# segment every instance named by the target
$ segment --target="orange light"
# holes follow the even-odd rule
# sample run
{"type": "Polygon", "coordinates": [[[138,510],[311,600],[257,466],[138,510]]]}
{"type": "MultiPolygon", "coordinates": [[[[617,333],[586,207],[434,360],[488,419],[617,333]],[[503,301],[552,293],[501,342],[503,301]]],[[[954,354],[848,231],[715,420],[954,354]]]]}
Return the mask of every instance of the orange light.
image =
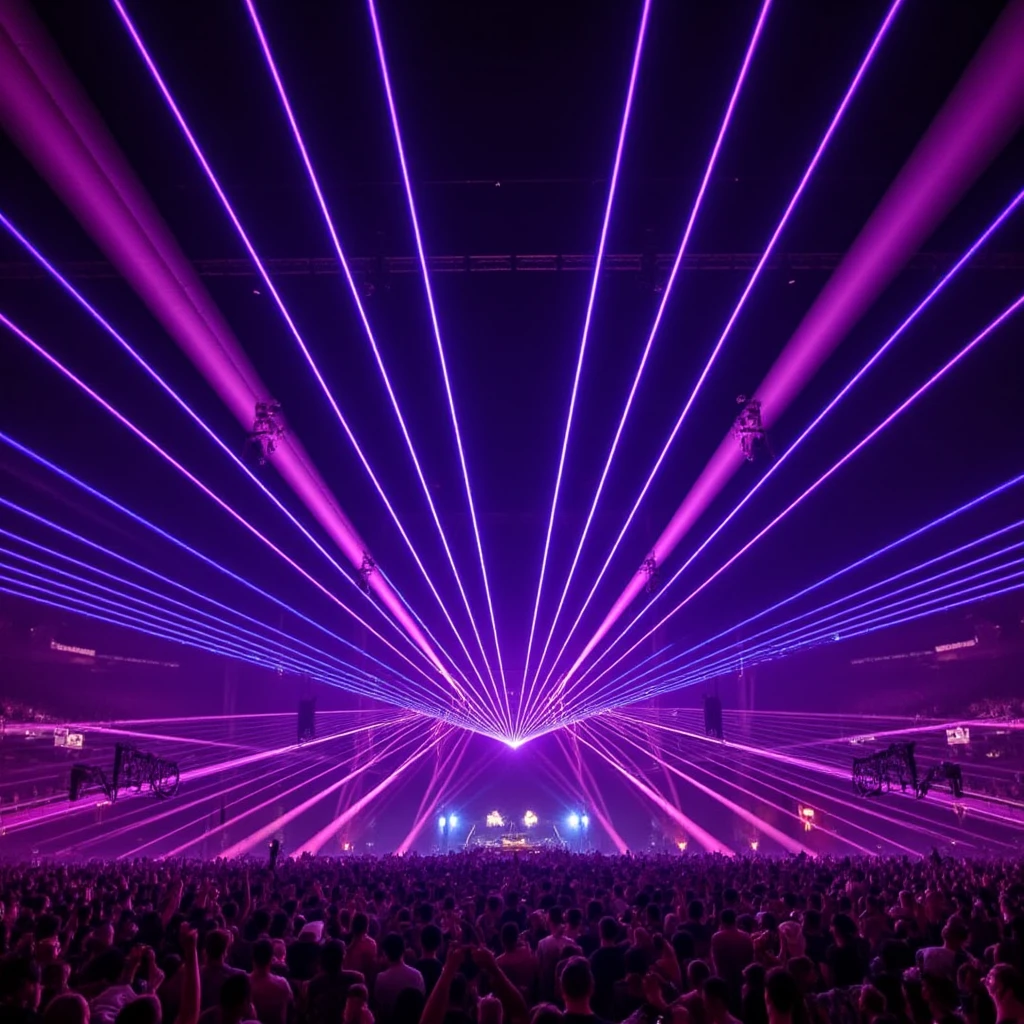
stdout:
{"type": "Polygon", "coordinates": [[[688,844],[687,840],[680,840],[677,845],[681,852],[685,852],[687,848],[688,844]]]}

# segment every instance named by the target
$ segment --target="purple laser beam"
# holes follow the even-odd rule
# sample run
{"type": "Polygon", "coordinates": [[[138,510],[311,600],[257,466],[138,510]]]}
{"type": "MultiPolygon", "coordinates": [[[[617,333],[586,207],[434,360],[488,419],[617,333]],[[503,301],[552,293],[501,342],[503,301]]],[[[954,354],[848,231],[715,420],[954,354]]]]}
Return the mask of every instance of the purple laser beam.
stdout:
{"type": "MultiPolygon", "coordinates": [[[[625,105],[620,127],[590,288],[560,451],[551,506],[546,531],[537,590],[531,623],[524,667],[524,681],[528,674],[541,597],[569,441],[595,303],[608,232],[643,49],[650,9],[650,0],[644,0],[634,50],[625,105]]],[[[517,724],[529,706],[529,696],[525,704],[518,709],[517,724]]],[[[533,689],[532,684],[529,692],[532,697],[533,689]]]]}
{"type": "MultiPolygon", "coordinates": [[[[488,672],[487,655],[461,578],[457,570],[452,552],[404,418],[369,321],[359,291],[340,242],[336,229],[278,69],[252,0],[244,0],[248,12],[310,182],[371,349],[444,549],[488,672]]],[[[436,592],[435,596],[466,656],[483,686],[483,680],[458,630],[436,592]]],[[[429,575],[426,582],[433,588],[429,575]]]]}
{"type": "Polygon", "coordinates": [[[670,273],[609,450],[582,533],[567,576],[537,667],[537,677],[540,674],[591,526],[628,417],[666,308],[693,230],[713,173],[768,14],[772,0],[764,0],[746,51],[691,211],[670,273]]]}
{"type": "Polygon", "coordinates": [[[374,0],[366,0],[371,20],[379,65],[382,75],[417,251],[421,267],[426,297],[451,419],[461,469],[492,629],[499,674],[504,690],[505,710],[512,737],[514,730],[492,599],[466,460],[431,285],[398,119],[374,0]]]}
{"type": "MultiPolygon", "coordinates": [[[[894,19],[903,1],[894,0],[888,12],[858,68],[807,168],[776,227],[743,292],[696,383],[611,549],[552,667],[552,672],[579,624],[625,535],[656,476],[698,393],[714,364],[760,275],[848,108],[894,19]]],[[[566,674],[570,678],[610,626],[603,625],[587,645],[583,653],[566,674]]],[[[618,601],[613,611],[616,619],[621,612],[618,601]]],[[[658,554],[664,556],[659,545],[658,554]]]]}

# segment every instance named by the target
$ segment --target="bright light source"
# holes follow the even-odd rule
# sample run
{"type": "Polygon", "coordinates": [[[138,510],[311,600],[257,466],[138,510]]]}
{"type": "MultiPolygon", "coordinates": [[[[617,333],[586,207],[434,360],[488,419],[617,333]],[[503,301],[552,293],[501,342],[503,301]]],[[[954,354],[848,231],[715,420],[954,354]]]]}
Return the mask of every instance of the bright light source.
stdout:
{"type": "Polygon", "coordinates": [[[486,825],[489,827],[504,827],[504,821],[502,816],[499,811],[495,810],[496,811],[489,812],[486,817],[486,825]]]}
{"type": "Polygon", "coordinates": [[[586,829],[589,827],[589,815],[583,814],[580,820],[583,828],[586,829]]]}
{"type": "Polygon", "coordinates": [[[438,825],[441,830],[445,829],[447,825],[447,818],[444,816],[440,816],[438,820],[438,825]]]}
{"type": "Polygon", "coordinates": [[[679,841],[677,845],[680,851],[681,852],[685,852],[688,845],[688,841],[684,839],[679,841]]]}
{"type": "Polygon", "coordinates": [[[567,823],[569,828],[575,830],[580,827],[580,816],[574,812],[568,816],[567,823]]]}
{"type": "Polygon", "coordinates": [[[539,820],[536,814],[531,810],[527,810],[524,815],[523,822],[526,827],[531,827],[536,826],[539,820]]]}
{"type": "Polygon", "coordinates": [[[803,824],[804,831],[809,832],[812,830],[815,818],[815,812],[813,808],[802,805],[798,805],[798,815],[803,824]]]}
{"type": "Polygon", "coordinates": [[[750,847],[752,851],[756,853],[759,847],[759,840],[754,839],[750,841],[750,847]]]}
{"type": "Polygon", "coordinates": [[[458,819],[455,814],[451,814],[448,818],[448,823],[450,828],[456,827],[458,823],[458,819]]]}

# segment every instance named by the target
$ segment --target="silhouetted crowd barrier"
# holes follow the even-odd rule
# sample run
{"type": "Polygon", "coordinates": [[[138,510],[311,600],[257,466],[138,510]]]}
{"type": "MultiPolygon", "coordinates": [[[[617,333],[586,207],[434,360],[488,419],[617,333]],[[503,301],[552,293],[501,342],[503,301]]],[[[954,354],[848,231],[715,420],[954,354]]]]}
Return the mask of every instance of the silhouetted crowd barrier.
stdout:
{"type": "Polygon", "coordinates": [[[630,857],[551,853],[510,857],[483,852],[440,857],[309,859],[277,863],[176,861],[0,868],[0,1023],[5,1024],[237,1024],[252,1020],[267,1024],[682,1024],[1009,1024],[1024,1021],[1024,869],[1020,862],[946,859],[728,859],[716,856],[630,857]]]}

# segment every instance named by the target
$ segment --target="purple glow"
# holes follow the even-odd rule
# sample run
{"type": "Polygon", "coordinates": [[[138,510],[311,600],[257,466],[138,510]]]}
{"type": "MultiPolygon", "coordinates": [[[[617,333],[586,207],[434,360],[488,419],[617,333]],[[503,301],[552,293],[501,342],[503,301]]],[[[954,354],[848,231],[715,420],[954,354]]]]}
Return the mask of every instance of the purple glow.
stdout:
{"type": "MultiPolygon", "coordinates": [[[[537,590],[530,628],[524,667],[524,681],[528,675],[533,643],[556,512],[581,375],[586,351],[614,200],[647,27],[651,0],[644,0],[634,50],[625,104],[619,131],[616,149],[588,299],[556,474],[555,483],[546,531],[537,590]]],[[[525,702],[517,710],[517,729],[521,729],[523,713],[528,710],[534,687],[537,680],[535,675],[525,702]]]]}
{"type": "MultiPolygon", "coordinates": [[[[204,484],[171,455],[11,321],[0,312],[0,322],[57,370],[74,383],[99,405],[152,450],[157,453],[233,518],[332,601],[359,622],[365,629],[426,678],[430,679],[419,665],[411,660],[331,591],[308,572],[239,513],[204,484]]],[[[451,681],[445,669],[442,674],[451,681]]],[[[435,668],[439,665],[434,654],[435,668]]]]}
{"type": "Polygon", "coordinates": [[[774,460],[768,469],[744,497],[695,550],[666,583],[629,624],[628,629],[654,604],[658,601],[685,571],[742,509],[849,392],[915,321],[928,306],[970,261],[991,236],[1017,208],[1024,199],[1024,189],[1016,196],[888,338],[842,388],[780,457],[774,460]]]}
{"type": "MultiPolygon", "coordinates": [[[[141,621],[171,631],[171,635],[192,637],[200,647],[234,658],[253,660],[257,651],[264,655],[253,663],[273,668],[285,666],[300,675],[310,673],[326,682],[352,690],[358,682],[364,684],[358,692],[374,693],[359,677],[339,671],[318,658],[300,654],[292,649],[279,644],[280,650],[270,649],[258,634],[243,629],[252,639],[244,639],[223,629],[200,622],[189,616],[174,612],[138,597],[126,595],[102,584],[36,560],[16,552],[0,549],[0,553],[7,553],[28,563],[80,582],[121,599],[117,601],[1,562],[0,567],[34,580],[85,598],[84,607],[92,607],[98,602],[123,615],[126,624],[141,621]],[[135,604],[150,611],[141,613],[135,604]],[[168,620],[164,615],[171,615],[176,621],[168,620]]],[[[445,710],[436,694],[418,687],[428,703],[416,702],[416,708],[432,715],[445,710]]],[[[403,698],[403,693],[381,684],[376,695],[393,703],[403,698]]],[[[15,585],[28,586],[21,581],[0,575],[0,579],[15,585]]],[[[216,620],[236,629],[234,625],[211,615],[216,620]]],[[[187,608],[182,602],[172,602],[187,608]]],[[[52,591],[43,591],[54,596],[52,591]]]]}
{"type": "MultiPolygon", "coordinates": [[[[462,599],[487,670],[490,675],[486,652],[446,535],[442,525],[391,382],[378,347],[357,286],[344,253],[332,218],[267,40],[252,0],[244,1],[271,75],[341,267],[408,450],[462,599]]],[[[428,574],[424,571],[424,576],[482,686],[483,680],[461,636],[428,574]]]]}
{"type": "MultiPolygon", "coordinates": [[[[6,435],[0,433],[0,440],[71,483],[185,551],[288,612],[345,646],[362,654],[360,648],[226,568],[115,501],[6,435]]],[[[180,583],[39,515],[0,497],[0,505],[9,508],[86,546],[214,606],[261,627],[266,632],[271,632],[289,639],[316,652],[320,649],[180,583]]],[[[386,671],[394,671],[387,665],[369,654],[363,655],[386,671]]],[[[394,672],[398,677],[419,686],[400,672],[394,672]]]]}
{"type": "MultiPolygon", "coordinates": [[[[663,462],[671,446],[743,307],[776,245],[823,154],[839,125],[903,0],[894,0],[860,65],[771,237],[742,294],[700,375],[688,399],[599,572],[597,577],[552,665],[552,673],[570,641],[663,462]]],[[[570,679],[581,663],[643,586],[643,581],[635,576],[629,587],[582,653],[566,674],[570,679]],[[634,588],[639,580],[639,589],[634,588]]],[[[661,560],[665,557],[664,546],[660,540],[652,549],[661,560]]]]}
{"type": "MultiPolygon", "coordinates": [[[[1024,295],[1021,295],[902,403],[774,518],[689,595],[668,613],[634,645],[594,679],[590,685],[600,678],[664,624],[733,564],[761,538],[812,494],[836,472],[875,438],[919,398],[938,382],[1019,309],[1024,302],[1024,295]]],[[[624,629],[591,668],[606,655],[625,634],[624,629]]]]}
{"type": "MultiPolygon", "coordinates": [[[[255,249],[194,137],[121,1],[113,0],[114,5],[158,88],[212,185],[316,379],[364,468],[417,562],[419,558],[395,511],[357,441],[255,249]]],[[[379,573],[373,573],[367,581],[416,645],[460,696],[465,696],[443,665],[427,639],[379,573]]],[[[341,539],[343,549],[354,566],[359,567],[367,547],[358,537],[347,522],[339,530],[339,510],[329,502],[323,493],[317,495],[307,487],[302,492],[304,501],[314,497],[314,509],[320,509],[319,519],[331,528],[334,536],[341,539]]],[[[251,402],[246,414],[251,418],[251,402]]],[[[288,450],[287,437],[283,449],[288,450]]]]}
{"type": "MultiPolygon", "coordinates": [[[[291,512],[220,438],[209,426],[120,334],[1,212],[0,222],[50,275],[131,357],[176,403],[289,520],[351,585],[358,586],[334,558],[291,512]]],[[[452,657],[424,625],[424,629],[452,665],[456,667],[452,657]]],[[[461,635],[455,630],[456,637],[465,650],[461,635]]],[[[428,579],[428,583],[433,590],[433,583],[428,579]]],[[[464,674],[463,679],[470,685],[464,674]]]]}
{"type": "MultiPolygon", "coordinates": [[[[801,649],[821,642],[837,632],[842,639],[889,627],[896,609],[913,602],[914,612],[932,608],[925,615],[950,608],[949,595],[937,597],[952,587],[958,587],[998,572],[1024,564],[1024,559],[1016,559],[944,584],[920,594],[915,594],[872,610],[860,610],[881,600],[888,601],[900,593],[923,585],[926,581],[921,581],[839,613],[832,617],[774,636],[753,647],[746,647],[739,653],[722,658],[705,667],[686,666],[682,674],[669,680],[674,685],[714,677],[740,664],[752,665],[777,657],[784,657],[801,649]],[[857,624],[859,631],[851,631],[848,627],[857,624]]],[[[960,590],[954,595],[957,606],[980,600],[994,593],[1003,593],[1016,588],[993,590],[997,585],[1024,577],[1024,572],[1017,572],[960,590]],[[973,593],[973,598],[960,600],[973,593]]],[[[663,682],[657,688],[657,692],[666,692],[663,682]]],[[[716,653],[704,657],[711,658],[719,657],[716,653]]]]}
{"type": "MultiPolygon", "coordinates": [[[[1007,9],[895,181],[756,393],[771,420],[777,420],[789,403],[904,264],[1016,131],[1022,116],[1019,98],[1024,88],[1024,67],[1018,57],[1024,42],[1024,12],[1017,6],[1007,9]]],[[[664,561],[744,459],[731,436],[725,439],[654,547],[658,560],[664,561]]],[[[570,670],[571,675],[642,590],[643,579],[635,575],[570,670]]]]}
{"type": "MultiPolygon", "coordinates": [[[[609,450],[551,625],[538,662],[534,684],[540,674],[591,526],[628,417],[666,308],[721,149],[773,0],[763,0],[760,13],[746,51],[691,211],[670,273],[609,450]]],[[[544,684],[550,681],[550,672],[544,684]]],[[[530,714],[527,705],[526,718],[530,714]]]]}
{"type": "Polygon", "coordinates": [[[318,854],[323,845],[340,829],[359,813],[374,799],[402,775],[410,767],[433,748],[433,742],[429,741],[422,745],[390,774],[369,791],[359,800],[350,806],[332,822],[300,846],[296,852],[297,857],[307,853],[314,855],[318,854]]]}
{"type": "MultiPolygon", "coordinates": [[[[771,838],[791,854],[813,855],[813,851],[801,843],[791,838],[769,823],[728,798],[718,789],[707,786],[688,774],[658,757],[659,762],[670,772],[720,803],[749,824],[756,827],[758,831],[771,838]]],[[[620,740],[635,748],[642,753],[648,753],[645,749],[627,736],[622,730],[612,726],[613,730],[620,740]]],[[[746,795],[757,798],[751,791],[732,785],[746,795]]]]}
{"type": "Polygon", "coordinates": [[[418,255],[421,267],[426,297],[448,403],[482,577],[492,628],[499,673],[504,691],[505,710],[511,737],[515,731],[513,724],[494,611],[469,476],[441,336],[409,174],[376,11],[373,0],[366,0],[372,24],[378,59],[384,86],[418,255]]]}
{"type": "Polygon", "coordinates": [[[634,774],[624,767],[620,762],[588,740],[577,734],[578,741],[589,748],[620,774],[630,782],[642,793],[686,831],[706,852],[719,853],[728,856],[735,856],[735,852],[698,825],[666,800],[634,774]]]}
{"type": "MultiPolygon", "coordinates": [[[[705,640],[687,649],[679,657],[692,652],[732,632],[741,630],[750,624],[851,572],[940,526],[1024,482],[1024,473],[1007,481],[916,529],[862,557],[811,585],[705,640]]],[[[955,554],[979,541],[974,541],[943,556],[955,554]]],[[[986,536],[983,540],[1000,535],[1012,526],[986,536]]],[[[922,568],[930,563],[924,562],[922,568]]]]}

